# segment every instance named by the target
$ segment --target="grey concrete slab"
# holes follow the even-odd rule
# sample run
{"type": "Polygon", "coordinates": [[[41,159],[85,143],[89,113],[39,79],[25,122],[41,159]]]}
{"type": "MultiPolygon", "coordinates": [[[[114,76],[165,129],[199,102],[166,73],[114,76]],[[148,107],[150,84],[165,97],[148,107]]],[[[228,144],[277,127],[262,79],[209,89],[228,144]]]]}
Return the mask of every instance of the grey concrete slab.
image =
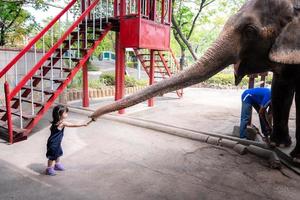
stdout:
{"type": "MultiPolygon", "coordinates": [[[[61,159],[67,170],[53,177],[43,175],[46,164],[46,140],[50,133],[47,120],[40,124],[41,128],[26,141],[10,145],[0,142],[0,199],[46,199],[146,199],[225,199],[298,199],[300,194],[299,177],[284,167],[281,171],[269,169],[265,160],[252,155],[240,155],[229,149],[195,141],[125,124],[103,119],[99,119],[88,127],[78,128],[67,128],[63,142],[64,155],[61,159]]],[[[195,123],[196,119],[192,119],[194,127],[185,117],[196,116],[192,113],[180,111],[188,116],[180,118],[185,122],[180,121],[173,109],[167,109],[167,102],[178,102],[170,98],[163,97],[167,99],[157,103],[153,109],[146,109],[140,112],[138,107],[127,110],[128,115],[133,116],[138,115],[152,118],[155,114],[153,110],[157,110],[157,120],[171,120],[169,112],[159,111],[161,107],[174,114],[174,123],[190,128],[201,128],[201,115],[197,115],[199,122],[195,123]]],[[[86,116],[70,113],[69,120],[74,121],[80,121],[87,120],[86,116]]],[[[202,129],[213,130],[217,129],[208,124],[202,124],[202,129]]],[[[185,98],[178,101],[190,101],[187,93],[185,98]]],[[[203,108],[202,112],[208,115],[209,111],[203,108]]],[[[219,116],[215,115],[211,121],[219,116]]],[[[226,128],[225,124],[220,130],[226,128]]],[[[224,124],[228,123],[223,119],[224,124]]]]}

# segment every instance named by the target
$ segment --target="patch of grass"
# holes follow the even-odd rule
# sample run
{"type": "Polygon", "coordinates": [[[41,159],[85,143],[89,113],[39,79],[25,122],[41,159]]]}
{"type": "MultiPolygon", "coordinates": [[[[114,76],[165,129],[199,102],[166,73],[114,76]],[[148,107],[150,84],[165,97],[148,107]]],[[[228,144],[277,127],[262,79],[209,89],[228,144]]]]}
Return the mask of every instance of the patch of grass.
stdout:
{"type": "Polygon", "coordinates": [[[99,68],[94,65],[90,62],[88,62],[87,66],[88,64],[88,71],[99,71],[99,68]]]}
{"type": "MultiPolygon", "coordinates": [[[[234,75],[232,74],[219,73],[209,79],[203,82],[210,85],[230,86],[234,86],[234,75]]],[[[244,86],[248,86],[249,78],[250,77],[245,76],[242,80],[239,86],[243,87],[244,86]]],[[[267,84],[271,84],[272,80],[272,76],[270,75],[266,77],[266,82],[267,84]]],[[[260,80],[261,79],[256,79],[256,81],[260,80]]]]}
{"type": "MultiPolygon", "coordinates": [[[[129,76],[125,76],[125,86],[128,87],[142,86],[146,86],[148,82],[146,81],[148,80],[138,80],[134,78],[129,76]]],[[[109,73],[105,73],[100,76],[100,82],[107,86],[111,86],[115,85],[115,74],[109,73]]]]}

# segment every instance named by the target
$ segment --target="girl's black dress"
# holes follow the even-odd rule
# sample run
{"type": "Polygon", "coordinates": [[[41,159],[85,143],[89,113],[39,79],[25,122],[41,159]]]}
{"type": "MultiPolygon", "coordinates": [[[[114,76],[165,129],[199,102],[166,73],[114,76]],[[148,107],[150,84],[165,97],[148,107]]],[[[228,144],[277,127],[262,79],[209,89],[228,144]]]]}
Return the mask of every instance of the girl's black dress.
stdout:
{"type": "Polygon", "coordinates": [[[61,142],[63,138],[64,134],[64,128],[61,129],[63,130],[60,130],[56,127],[52,128],[51,129],[51,134],[49,138],[48,137],[47,146],[47,150],[46,157],[50,160],[58,160],[56,159],[63,155],[63,151],[61,146],[61,142]]]}

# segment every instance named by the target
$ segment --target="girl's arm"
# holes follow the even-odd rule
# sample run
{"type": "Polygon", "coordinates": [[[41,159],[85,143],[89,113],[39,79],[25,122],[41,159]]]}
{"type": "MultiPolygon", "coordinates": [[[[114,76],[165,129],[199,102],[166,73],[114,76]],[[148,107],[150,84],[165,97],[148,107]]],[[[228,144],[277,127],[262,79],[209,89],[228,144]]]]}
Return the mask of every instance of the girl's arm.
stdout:
{"type": "Polygon", "coordinates": [[[91,120],[88,122],[81,123],[75,124],[70,122],[64,121],[62,123],[63,126],[66,127],[81,127],[86,126],[92,122],[92,120],[91,120]]]}

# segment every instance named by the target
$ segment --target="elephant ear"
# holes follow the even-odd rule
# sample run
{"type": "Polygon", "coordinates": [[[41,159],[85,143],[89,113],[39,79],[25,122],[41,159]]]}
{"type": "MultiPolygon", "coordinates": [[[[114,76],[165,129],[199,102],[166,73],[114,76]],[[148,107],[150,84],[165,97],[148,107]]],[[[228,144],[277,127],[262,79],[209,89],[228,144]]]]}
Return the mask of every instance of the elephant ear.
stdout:
{"type": "Polygon", "coordinates": [[[300,20],[298,17],[293,19],[290,23],[286,25],[280,34],[277,38],[270,52],[269,56],[272,61],[285,64],[300,64],[300,20]]]}

